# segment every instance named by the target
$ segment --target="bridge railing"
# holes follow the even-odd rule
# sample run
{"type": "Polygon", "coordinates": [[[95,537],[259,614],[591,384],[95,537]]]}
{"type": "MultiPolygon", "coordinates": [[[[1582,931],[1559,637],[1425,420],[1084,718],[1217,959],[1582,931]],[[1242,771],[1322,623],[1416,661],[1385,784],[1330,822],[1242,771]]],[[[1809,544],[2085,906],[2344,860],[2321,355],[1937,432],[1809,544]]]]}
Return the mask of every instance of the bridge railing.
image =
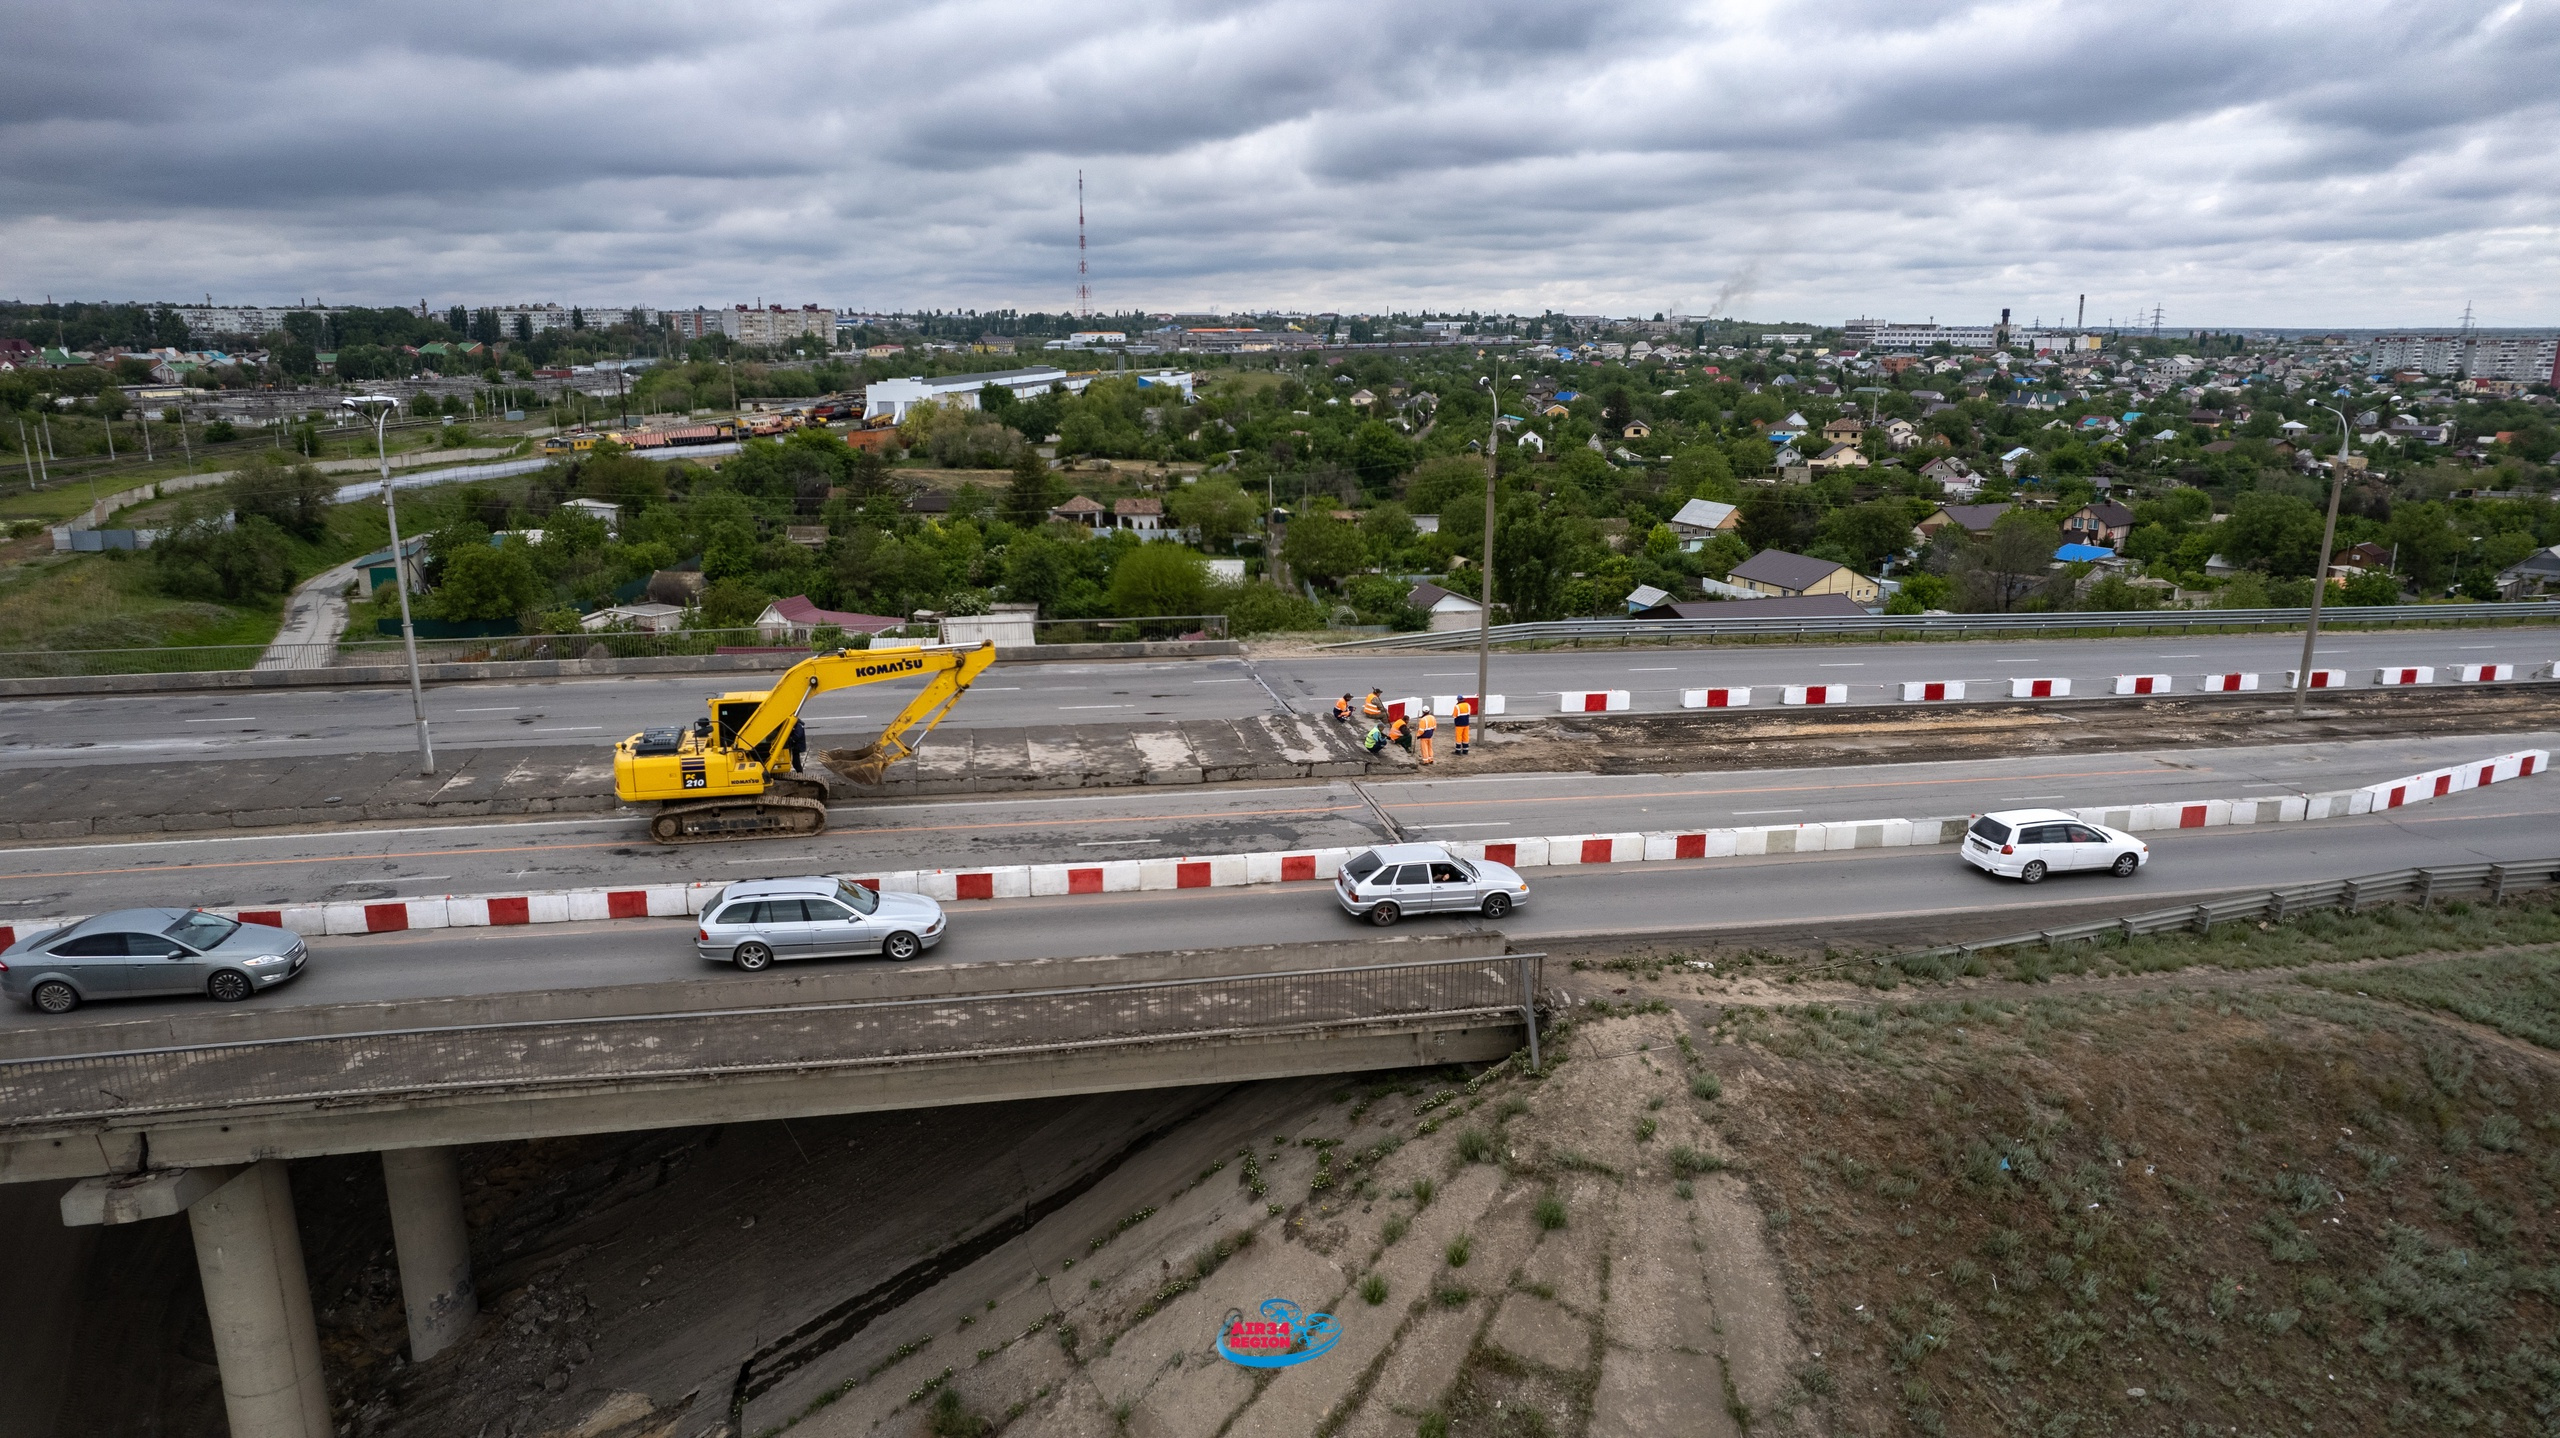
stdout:
{"type": "Polygon", "coordinates": [[[1481,957],[957,995],[695,1010],[675,1013],[395,1029],[0,1060],[0,1131],[40,1124],[191,1113],[273,1104],[327,1104],[470,1092],[525,1092],[601,1084],[655,1083],[1072,1052],[1181,1042],[1402,1028],[1472,1019],[1525,1022],[1535,1062],[1535,1011],[1543,954],[1497,954],[1481,957]]]}

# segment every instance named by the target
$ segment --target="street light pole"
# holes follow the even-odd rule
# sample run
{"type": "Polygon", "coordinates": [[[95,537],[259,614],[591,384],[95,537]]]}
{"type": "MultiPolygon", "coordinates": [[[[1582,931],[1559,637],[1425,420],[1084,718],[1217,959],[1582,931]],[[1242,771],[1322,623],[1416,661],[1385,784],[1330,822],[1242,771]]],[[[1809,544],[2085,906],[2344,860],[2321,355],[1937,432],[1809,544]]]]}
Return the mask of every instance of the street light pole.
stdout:
{"type": "Polygon", "coordinates": [[[398,598],[418,742],[420,774],[433,775],[436,771],[427,718],[424,712],[422,686],[407,584],[407,562],[397,524],[395,495],[387,460],[386,418],[397,401],[387,394],[352,397],[342,402],[348,407],[360,410],[371,408],[375,422],[382,491],[388,520],[395,588],[398,598]]]}
{"type": "Polygon", "coordinates": [[[2351,430],[2342,409],[2329,406],[2317,406],[2339,416],[2341,424],[2341,445],[2335,465],[2322,542],[2315,572],[2302,658],[2294,693],[2294,717],[2304,716],[2332,546],[2350,448],[2351,430]]]}
{"type": "Polygon", "coordinates": [[[1488,715],[1490,631],[1493,602],[1493,565],[1496,491],[1500,427],[1499,378],[1500,357],[1497,350],[1490,355],[1489,390],[1492,412],[1488,433],[1484,515],[1483,550],[1478,654],[1479,664],[1473,718],[1477,728],[1484,728],[1488,715]]]}

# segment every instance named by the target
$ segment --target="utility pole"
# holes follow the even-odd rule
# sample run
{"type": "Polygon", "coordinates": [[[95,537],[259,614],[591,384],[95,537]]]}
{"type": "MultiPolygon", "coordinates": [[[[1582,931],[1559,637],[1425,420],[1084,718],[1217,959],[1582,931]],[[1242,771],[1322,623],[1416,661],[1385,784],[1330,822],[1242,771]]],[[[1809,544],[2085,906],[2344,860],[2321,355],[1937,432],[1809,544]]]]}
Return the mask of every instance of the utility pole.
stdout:
{"type": "Polygon", "coordinates": [[[2318,563],[2315,571],[2301,665],[2297,673],[2294,698],[2294,716],[2299,719],[2304,715],[2311,675],[2332,545],[2344,479],[2347,472],[2351,431],[2343,409],[2331,406],[2316,406],[2339,416],[2341,424],[2341,447],[2334,468],[2333,481],[2318,563]]]}
{"type": "Polygon", "coordinates": [[[397,524],[395,493],[388,465],[385,431],[388,415],[397,402],[393,397],[379,394],[351,397],[341,403],[356,410],[372,409],[376,429],[382,491],[390,532],[392,566],[399,603],[419,750],[420,774],[433,775],[436,771],[427,718],[424,713],[422,686],[407,582],[408,568],[397,524]]]}
{"type": "Polygon", "coordinates": [[[22,420],[16,422],[19,445],[27,473],[31,494],[37,490],[37,482],[34,458],[22,420]]]}
{"type": "Polygon", "coordinates": [[[1489,395],[1492,405],[1486,454],[1486,474],[1478,656],[1479,662],[1473,719],[1480,729],[1486,722],[1488,714],[1490,631],[1493,608],[1493,571],[1496,492],[1500,435],[1499,372],[1501,358],[1498,350],[1489,350],[1489,395]]]}

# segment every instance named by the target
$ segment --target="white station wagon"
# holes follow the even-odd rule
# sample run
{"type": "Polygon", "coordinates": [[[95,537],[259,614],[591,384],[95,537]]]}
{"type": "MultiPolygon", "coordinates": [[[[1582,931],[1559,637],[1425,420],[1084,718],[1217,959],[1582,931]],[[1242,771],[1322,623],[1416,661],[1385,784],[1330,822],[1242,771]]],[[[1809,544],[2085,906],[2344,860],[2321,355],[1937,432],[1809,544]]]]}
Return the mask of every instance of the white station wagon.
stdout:
{"type": "Polygon", "coordinates": [[[1960,852],[1966,862],[1986,872],[2034,885],[2055,872],[2108,872],[2119,878],[2131,878],[2149,859],[2148,845],[2123,831],[2087,822],[2067,812],[2045,809],[2026,809],[1981,815],[1973,819],[1960,852]]]}

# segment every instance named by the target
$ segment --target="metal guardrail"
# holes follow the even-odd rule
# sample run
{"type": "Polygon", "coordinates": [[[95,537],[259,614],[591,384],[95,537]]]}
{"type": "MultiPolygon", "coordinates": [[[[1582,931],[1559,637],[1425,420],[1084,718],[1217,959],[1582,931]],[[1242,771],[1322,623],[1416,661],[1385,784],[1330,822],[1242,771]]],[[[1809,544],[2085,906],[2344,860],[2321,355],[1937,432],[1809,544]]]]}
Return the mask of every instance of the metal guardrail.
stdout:
{"type": "Polygon", "coordinates": [[[1879,966],[1909,959],[1960,957],[1988,950],[2033,945],[2054,949],[2066,943],[2174,932],[2209,933],[2215,923],[2262,919],[2278,921],[2315,909],[2338,908],[2351,915],[2367,904],[2414,900],[2422,907],[2437,899],[2484,889],[2491,904],[2500,903],[2512,889],[2560,884],[2560,857],[2503,863],[2432,866],[2253,892],[2132,915],[1877,958],[1879,966]]]}
{"type": "MultiPolygon", "coordinates": [[[[1750,619],[1751,601],[1731,601],[1734,616],[1690,619],[1584,619],[1495,625],[1490,632],[1493,643],[1572,643],[1600,641],[1849,636],[1964,637],[1984,634],[2102,632],[2140,633],[2227,629],[2299,629],[2309,622],[2305,608],[1777,618],[1750,619]]],[[[2522,602],[2389,606],[2323,606],[2323,624],[2330,628],[2377,625],[2560,621],[2560,601],[2522,602]]],[[[1381,636],[1326,644],[1327,649],[1463,649],[1477,644],[1477,631],[1470,629],[1381,636]]]]}
{"type": "Polygon", "coordinates": [[[0,1131],[38,1124],[224,1111],[260,1105],[330,1103],[481,1091],[525,1092],[602,1083],[658,1082],[841,1070],[1218,1039],[1317,1034],[1468,1018],[1521,1020],[1536,1064],[1535,1002],[1544,954],[1500,954],[1485,957],[926,998],[873,1000],[317,1035],[0,1061],[0,1131]]]}

